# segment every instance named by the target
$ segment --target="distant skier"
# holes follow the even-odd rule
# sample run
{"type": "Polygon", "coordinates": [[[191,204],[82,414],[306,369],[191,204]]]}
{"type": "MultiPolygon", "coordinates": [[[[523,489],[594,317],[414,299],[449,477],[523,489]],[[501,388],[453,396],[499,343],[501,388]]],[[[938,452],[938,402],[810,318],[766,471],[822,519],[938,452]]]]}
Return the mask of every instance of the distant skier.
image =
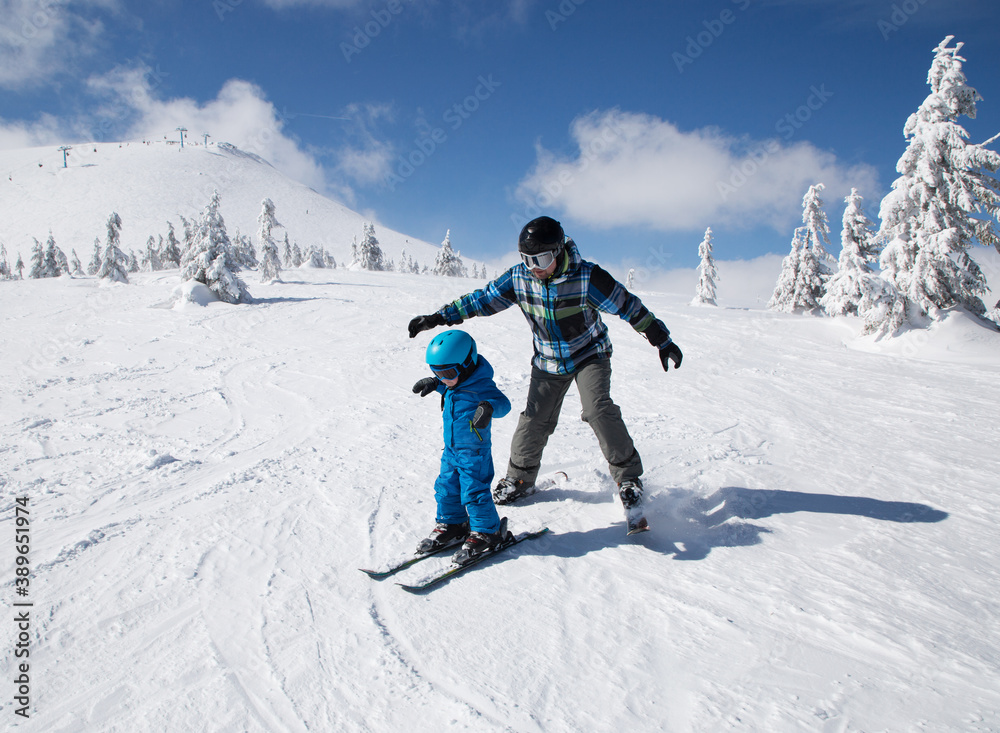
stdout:
{"type": "Polygon", "coordinates": [[[628,516],[634,513],[642,504],[642,463],[617,406],[610,397],[612,343],[599,311],[619,316],[658,348],[663,370],[669,370],[670,360],[679,369],[683,353],[671,339],[668,329],[639,300],[602,268],[582,259],[573,240],[565,235],[560,223],[545,215],[527,223],[520,233],[518,247],[522,261],[488,284],[433,313],[410,320],[409,337],[438,326],[458,324],[470,317],[493,315],[517,303],[532,329],[534,352],[527,402],[512,440],[507,474],[492,491],[496,504],[508,504],[533,492],[545,445],[556,426],[566,391],[574,381],[578,384],[584,417],[595,433],[628,516]]]}
{"type": "Polygon", "coordinates": [[[426,360],[435,376],[418,380],[412,391],[424,397],[434,392],[442,393],[444,444],[440,473],[435,483],[435,495],[437,503],[436,525],[430,536],[419,543],[417,553],[427,553],[465,541],[453,560],[461,565],[478,555],[497,546],[506,536],[506,522],[501,522],[490,493],[490,484],[494,476],[491,437],[491,418],[503,418],[512,409],[509,400],[494,384],[492,366],[477,351],[476,343],[470,335],[460,330],[450,330],[436,336],[427,347],[426,360]]]}

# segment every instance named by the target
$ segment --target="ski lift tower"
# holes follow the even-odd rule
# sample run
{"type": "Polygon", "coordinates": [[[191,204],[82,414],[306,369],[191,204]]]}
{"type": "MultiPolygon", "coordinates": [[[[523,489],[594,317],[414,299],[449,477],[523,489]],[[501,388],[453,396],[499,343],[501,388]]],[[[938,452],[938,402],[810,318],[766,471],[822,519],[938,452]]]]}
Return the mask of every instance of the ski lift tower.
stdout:
{"type": "Polygon", "coordinates": [[[64,163],[64,168],[68,167],[67,166],[67,157],[68,151],[73,148],[70,146],[61,146],[58,150],[63,153],[64,163]]]}
{"type": "Polygon", "coordinates": [[[205,147],[207,148],[208,143],[207,142],[208,138],[211,137],[209,133],[203,133],[204,143],[205,147]]]}
{"type": "Polygon", "coordinates": [[[175,129],[180,132],[180,146],[182,150],[184,146],[184,133],[187,132],[187,128],[179,127],[175,129]]]}

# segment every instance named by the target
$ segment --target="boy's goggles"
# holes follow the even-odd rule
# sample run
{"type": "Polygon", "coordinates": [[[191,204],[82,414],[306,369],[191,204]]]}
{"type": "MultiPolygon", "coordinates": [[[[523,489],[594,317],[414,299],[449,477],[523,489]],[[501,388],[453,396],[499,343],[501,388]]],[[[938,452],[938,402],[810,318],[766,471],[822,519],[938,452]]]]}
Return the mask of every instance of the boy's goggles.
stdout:
{"type": "Polygon", "coordinates": [[[430,368],[433,374],[439,379],[446,380],[456,379],[460,373],[460,366],[456,364],[451,365],[430,365],[430,368]]]}
{"type": "Polygon", "coordinates": [[[543,252],[533,255],[521,253],[522,262],[530,269],[539,269],[544,270],[551,266],[558,256],[558,249],[553,251],[543,252]]]}

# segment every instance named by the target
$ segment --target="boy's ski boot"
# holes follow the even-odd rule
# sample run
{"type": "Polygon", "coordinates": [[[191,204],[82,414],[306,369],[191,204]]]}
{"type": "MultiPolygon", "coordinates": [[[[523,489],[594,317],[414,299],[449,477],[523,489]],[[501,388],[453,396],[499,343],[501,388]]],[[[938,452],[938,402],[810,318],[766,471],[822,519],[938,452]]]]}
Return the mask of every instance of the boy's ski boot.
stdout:
{"type": "Polygon", "coordinates": [[[649,530],[648,523],[644,515],[643,502],[643,487],[640,478],[633,479],[624,479],[619,485],[619,493],[625,513],[627,524],[627,531],[629,535],[649,530]]]}
{"type": "Polygon", "coordinates": [[[507,530],[507,518],[502,518],[498,529],[495,533],[471,532],[461,548],[453,557],[453,563],[460,566],[468,563],[481,555],[495,550],[511,539],[512,535],[507,530]]]}
{"type": "Polygon", "coordinates": [[[530,483],[524,480],[505,477],[499,481],[493,490],[493,499],[495,504],[500,505],[505,505],[513,503],[519,499],[529,495],[535,493],[536,488],[534,483],[530,483]]]}
{"type": "Polygon", "coordinates": [[[469,536],[469,524],[467,523],[455,524],[438,523],[427,538],[421,540],[416,549],[417,554],[424,554],[436,552],[451,546],[459,544],[469,536]]]}

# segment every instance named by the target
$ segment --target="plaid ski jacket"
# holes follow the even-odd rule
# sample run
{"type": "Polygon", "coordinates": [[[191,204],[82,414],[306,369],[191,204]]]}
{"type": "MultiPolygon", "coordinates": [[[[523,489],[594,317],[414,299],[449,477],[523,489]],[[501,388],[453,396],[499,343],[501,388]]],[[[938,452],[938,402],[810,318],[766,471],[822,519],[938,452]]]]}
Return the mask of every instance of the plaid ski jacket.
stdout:
{"type": "Polygon", "coordinates": [[[485,286],[443,307],[440,312],[450,326],[472,317],[492,315],[517,304],[531,326],[534,346],[533,366],[545,372],[555,374],[571,374],[595,358],[611,358],[612,346],[606,326],[601,320],[600,311],[621,317],[658,348],[669,341],[669,331],[640,301],[600,266],[582,259],[573,240],[567,238],[561,262],[552,276],[544,281],[537,280],[523,263],[519,263],[485,286]]]}

